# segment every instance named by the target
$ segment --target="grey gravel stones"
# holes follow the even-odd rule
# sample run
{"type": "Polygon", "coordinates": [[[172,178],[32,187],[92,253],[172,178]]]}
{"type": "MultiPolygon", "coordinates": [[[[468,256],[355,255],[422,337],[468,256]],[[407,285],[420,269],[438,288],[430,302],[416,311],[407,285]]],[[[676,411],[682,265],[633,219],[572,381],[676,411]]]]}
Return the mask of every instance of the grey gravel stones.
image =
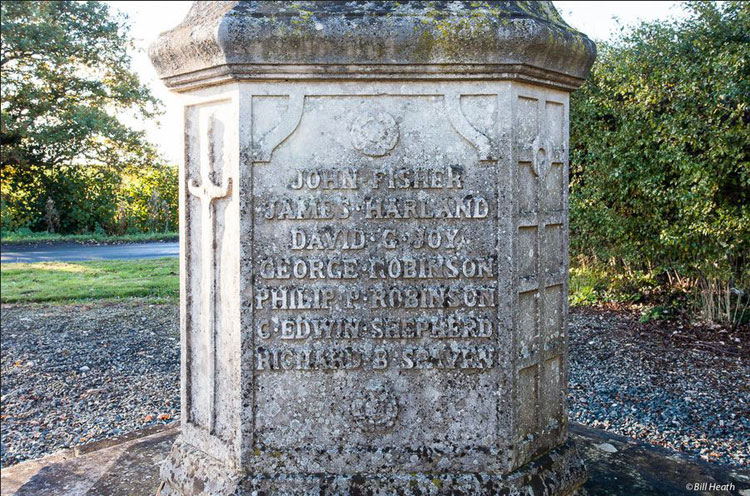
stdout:
{"type": "Polygon", "coordinates": [[[60,449],[115,436],[178,417],[179,411],[179,349],[176,308],[172,306],[153,306],[140,303],[57,306],[38,305],[3,306],[1,323],[2,371],[1,427],[2,431],[2,466],[49,454],[60,449]]]}
{"type": "MultiPolygon", "coordinates": [[[[739,345],[729,342],[712,349],[701,349],[690,345],[694,338],[675,342],[663,337],[672,335],[677,325],[663,322],[647,327],[639,323],[637,315],[627,313],[576,309],[570,318],[571,364],[569,399],[571,420],[684,452],[704,460],[745,467],[750,465],[750,357],[739,345]]],[[[691,329],[680,329],[681,333],[689,333],[691,329]]]]}

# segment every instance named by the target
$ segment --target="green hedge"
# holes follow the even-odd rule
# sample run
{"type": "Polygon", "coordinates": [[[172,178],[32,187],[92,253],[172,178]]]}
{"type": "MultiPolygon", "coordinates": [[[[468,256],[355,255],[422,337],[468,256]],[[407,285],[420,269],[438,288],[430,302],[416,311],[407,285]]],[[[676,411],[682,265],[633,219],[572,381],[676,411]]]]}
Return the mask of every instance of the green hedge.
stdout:
{"type": "Polygon", "coordinates": [[[742,307],[749,286],[748,261],[750,250],[750,2],[707,3],[686,3],[687,17],[678,21],[643,23],[613,43],[599,45],[599,54],[589,80],[571,99],[571,248],[573,257],[606,265],[610,270],[626,274],[652,273],[664,284],[681,285],[687,290],[706,291],[711,285],[722,288],[720,298],[732,297],[742,307]]]}
{"type": "Polygon", "coordinates": [[[121,168],[105,166],[61,166],[53,168],[39,168],[32,174],[8,166],[3,168],[2,179],[2,230],[8,232],[23,230],[35,232],[49,232],[63,234],[96,233],[102,235],[117,235],[152,232],[169,232],[177,230],[178,214],[177,196],[178,192],[177,167],[164,165],[121,168]]]}

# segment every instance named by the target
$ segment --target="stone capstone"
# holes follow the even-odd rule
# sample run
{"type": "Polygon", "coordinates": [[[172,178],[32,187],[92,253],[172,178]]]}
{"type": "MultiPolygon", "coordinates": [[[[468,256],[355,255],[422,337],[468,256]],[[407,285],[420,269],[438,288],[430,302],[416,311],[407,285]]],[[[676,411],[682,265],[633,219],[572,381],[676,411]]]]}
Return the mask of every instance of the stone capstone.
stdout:
{"type": "Polygon", "coordinates": [[[218,84],[233,80],[260,79],[271,77],[300,78],[355,78],[416,79],[435,78],[512,79],[560,87],[570,90],[579,87],[587,76],[595,55],[595,44],[566,24],[550,2],[474,1],[307,1],[285,2],[245,1],[195,2],[182,24],[163,34],[150,50],[151,58],[160,76],[169,87],[181,91],[209,84],[218,84]]]}

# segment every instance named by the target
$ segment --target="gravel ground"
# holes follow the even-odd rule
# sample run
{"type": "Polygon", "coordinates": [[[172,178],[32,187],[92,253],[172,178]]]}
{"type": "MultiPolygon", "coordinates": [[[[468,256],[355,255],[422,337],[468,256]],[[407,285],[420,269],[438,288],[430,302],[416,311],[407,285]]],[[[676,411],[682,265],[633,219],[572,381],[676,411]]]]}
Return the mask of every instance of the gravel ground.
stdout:
{"type": "MultiPolygon", "coordinates": [[[[2,398],[1,402],[2,466],[7,466],[65,448],[176,419],[179,413],[179,347],[176,306],[131,303],[57,306],[30,305],[3,306],[0,345],[2,349],[2,398]]],[[[736,466],[750,466],[750,360],[748,356],[748,333],[732,335],[720,330],[660,323],[640,324],[636,316],[620,311],[573,310],[569,334],[571,338],[570,419],[685,452],[703,459],[736,466]]]]}
{"type": "Polygon", "coordinates": [[[639,323],[637,314],[577,308],[570,316],[570,346],[569,411],[571,420],[680,451],[704,460],[742,467],[750,466],[750,351],[748,330],[732,333],[722,329],[663,322],[639,323]]]}
{"type": "Polygon", "coordinates": [[[119,435],[176,417],[179,413],[179,346],[178,313],[175,306],[126,303],[128,304],[52,306],[33,305],[21,306],[3,305],[0,336],[2,383],[2,395],[0,412],[2,440],[0,451],[2,467],[45,455],[63,448],[119,435]]]}

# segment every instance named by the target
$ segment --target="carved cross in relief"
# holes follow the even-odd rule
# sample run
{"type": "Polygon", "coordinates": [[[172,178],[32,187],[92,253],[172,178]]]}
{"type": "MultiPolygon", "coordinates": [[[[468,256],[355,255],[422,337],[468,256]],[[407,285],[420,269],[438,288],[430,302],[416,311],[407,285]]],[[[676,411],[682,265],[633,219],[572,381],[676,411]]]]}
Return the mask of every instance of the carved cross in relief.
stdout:
{"type": "MultiPolygon", "coordinates": [[[[566,276],[564,269],[565,250],[562,232],[565,228],[566,216],[564,203],[554,204],[546,203],[553,188],[558,188],[557,194],[562,201],[565,194],[562,189],[566,187],[563,177],[567,157],[566,142],[554,122],[565,122],[562,103],[529,95],[524,97],[526,101],[536,100],[536,108],[524,108],[523,112],[518,112],[518,122],[527,124],[518,128],[529,128],[517,138],[517,157],[519,164],[530,164],[535,192],[530,210],[519,214],[519,229],[532,226],[535,238],[532,252],[535,278],[521,285],[523,292],[532,292],[535,302],[531,326],[528,356],[523,357],[523,369],[528,370],[535,367],[531,381],[533,385],[524,386],[532,389],[535,403],[531,422],[545,430],[549,421],[545,408],[555,402],[555,421],[562,415],[562,398],[545,398],[545,381],[550,381],[548,369],[562,373],[559,369],[553,369],[551,363],[560,363],[561,352],[553,344],[553,340],[559,340],[563,332],[563,321],[553,318],[548,321],[548,316],[553,314],[556,308],[563,312],[562,300],[555,300],[553,287],[564,287],[566,276]],[[554,166],[560,168],[557,181],[547,180],[554,166]],[[556,120],[553,111],[562,112],[556,120]],[[555,232],[560,232],[559,239],[553,237],[555,232]]],[[[541,438],[533,437],[523,441],[526,450],[533,450],[541,438]]],[[[557,375],[557,381],[563,381],[562,375],[557,375]]],[[[519,253],[519,260],[526,255],[519,253]]]]}
{"type": "Polygon", "coordinates": [[[230,196],[232,189],[232,178],[225,178],[220,185],[215,185],[212,175],[217,160],[223,152],[223,134],[221,130],[221,122],[213,114],[208,118],[207,141],[207,157],[201,161],[200,182],[193,177],[188,183],[189,192],[201,201],[201,267],[202,271],[201,280],[200,328],[207,341],[208,361],[208,379],[210,403],[208,425],[209,433],[213,434],[215,429],[216,381],[216,346],[215,313],[216,297],[216,238],[216,214],[215,201],[230,196]]]}
{"type": "Polygon", "coordinates": [[[547,175],[552,163],[563,163],[565,155],[565,148],[562,146],[555,146],[545,131],[540,131],[532,142],[528,144],[519,150],[519,160],[531,163],[536,176],[543,178],[547,175]]]}

